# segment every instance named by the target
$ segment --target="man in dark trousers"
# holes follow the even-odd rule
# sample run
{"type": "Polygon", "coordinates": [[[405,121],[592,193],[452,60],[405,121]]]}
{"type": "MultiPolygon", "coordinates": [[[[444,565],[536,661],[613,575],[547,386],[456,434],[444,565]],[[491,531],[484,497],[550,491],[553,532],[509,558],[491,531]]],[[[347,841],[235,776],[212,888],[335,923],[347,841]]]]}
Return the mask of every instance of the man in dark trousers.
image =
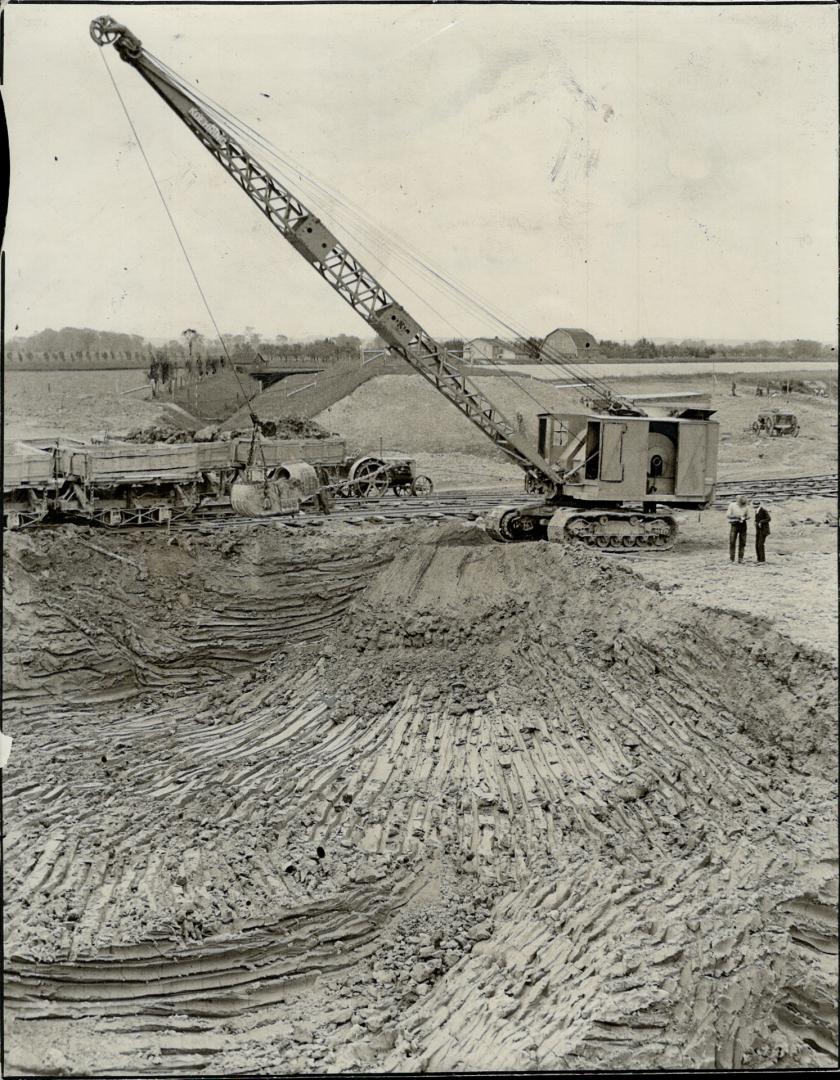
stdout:
{"type": "Polygon", "coordinates": [[[730,562],[735,563],[736,549],[737,545],[738,564],[743,563],[747,532],[747,524],[749,516],[749,504],[746,496],[740,495],[728,505],[727,511],[727,520],[730,525],[729,548],[730,562]]]}
{"type": "Polygon", "coordinates": [[[754,518],[756,559],[759,564],[765,564],[765,541],[770,532],[770,525],[771,515],[760,501],[757,506],[754,518]]]}

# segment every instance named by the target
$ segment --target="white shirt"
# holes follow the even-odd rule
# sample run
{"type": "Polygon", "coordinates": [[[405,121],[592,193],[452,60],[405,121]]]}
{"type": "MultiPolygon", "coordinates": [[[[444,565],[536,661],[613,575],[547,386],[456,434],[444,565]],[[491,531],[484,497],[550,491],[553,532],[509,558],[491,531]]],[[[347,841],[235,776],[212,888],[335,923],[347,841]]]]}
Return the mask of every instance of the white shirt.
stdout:
{"type": "Polygon", "coordinates": [[[732,501],[728,506],[726,515],[729,522],[745,522],[749,520],[750,512],[749,504],[742,506],[736,501],[732,501]]]}

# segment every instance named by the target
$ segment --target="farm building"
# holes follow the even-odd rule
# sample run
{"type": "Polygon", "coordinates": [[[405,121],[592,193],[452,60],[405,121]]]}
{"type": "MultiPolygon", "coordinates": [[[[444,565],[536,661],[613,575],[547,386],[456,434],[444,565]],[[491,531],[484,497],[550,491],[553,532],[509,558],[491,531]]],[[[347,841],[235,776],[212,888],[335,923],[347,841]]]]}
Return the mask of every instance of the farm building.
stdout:
{"type": "Polygon", "coordinates": [[[560,356],[571,359],[593,359],[600,356],[596,339],[587,331],[577,328],[557,328],[548,334],[544,340],[542,346],[543,359],[548,360],[560,356]]]}
{"type": "Polygon", "coordinates": [[[465,361],[481,361],[508,362],[517,360],[527,357],[527,352],[521,343],[511,340],[505,340],[497,338],[477,338],[466,342],[463,347],[463,357],[465,361]]]}

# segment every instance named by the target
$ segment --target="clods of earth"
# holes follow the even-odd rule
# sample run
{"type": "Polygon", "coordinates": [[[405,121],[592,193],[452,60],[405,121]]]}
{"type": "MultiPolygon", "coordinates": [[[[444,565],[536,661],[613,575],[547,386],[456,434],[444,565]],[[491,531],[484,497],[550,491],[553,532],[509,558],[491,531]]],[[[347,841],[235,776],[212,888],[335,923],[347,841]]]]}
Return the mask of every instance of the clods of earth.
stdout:
{"type": "Polygon", "coordinates": [[[68,528],[6,536],[4,571],[5,731],[14,741],[4,780],[6,1074],[227,1073],[825,1067],[837,1064],[836,660],[832,654],[739,610],[715,610],[664,588],[631,562],[551,544],[495,545],[476,523],[421,528],[321,530],[309,535],[268,528],[221,529],[207,535],[113,534],[68,528]]]}

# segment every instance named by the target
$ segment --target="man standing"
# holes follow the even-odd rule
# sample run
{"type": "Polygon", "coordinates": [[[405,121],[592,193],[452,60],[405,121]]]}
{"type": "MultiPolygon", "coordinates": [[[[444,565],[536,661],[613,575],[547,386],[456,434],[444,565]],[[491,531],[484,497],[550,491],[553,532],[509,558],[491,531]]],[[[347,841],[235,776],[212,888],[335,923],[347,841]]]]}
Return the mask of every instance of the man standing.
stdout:
{"type": "Polygon", "coordinates": [[[769,511],[759,501],[755,515],[755,539],[756,559],[759,564],[765,564],[765,541],[770,532],[770,524],[771,516],[769,511]]]}
{"type": "Polygon", "coordinates": [[[317,492],[315,498],[316,504],[321,513],[325,515],[329,514],[334,504],[334,499],[329,487],[323,485],[317,492]]]}
{"type": "Polygon", "coordinates": [[[738,550],[738,564],[743,563],[747,532],[747,524],[749,516],[749,506],[747,498],[740,494],[727,508],[727,520],[730,525],[729,550],[730,562],[734,563],[735,559],[736,545],[738,550]]]}

